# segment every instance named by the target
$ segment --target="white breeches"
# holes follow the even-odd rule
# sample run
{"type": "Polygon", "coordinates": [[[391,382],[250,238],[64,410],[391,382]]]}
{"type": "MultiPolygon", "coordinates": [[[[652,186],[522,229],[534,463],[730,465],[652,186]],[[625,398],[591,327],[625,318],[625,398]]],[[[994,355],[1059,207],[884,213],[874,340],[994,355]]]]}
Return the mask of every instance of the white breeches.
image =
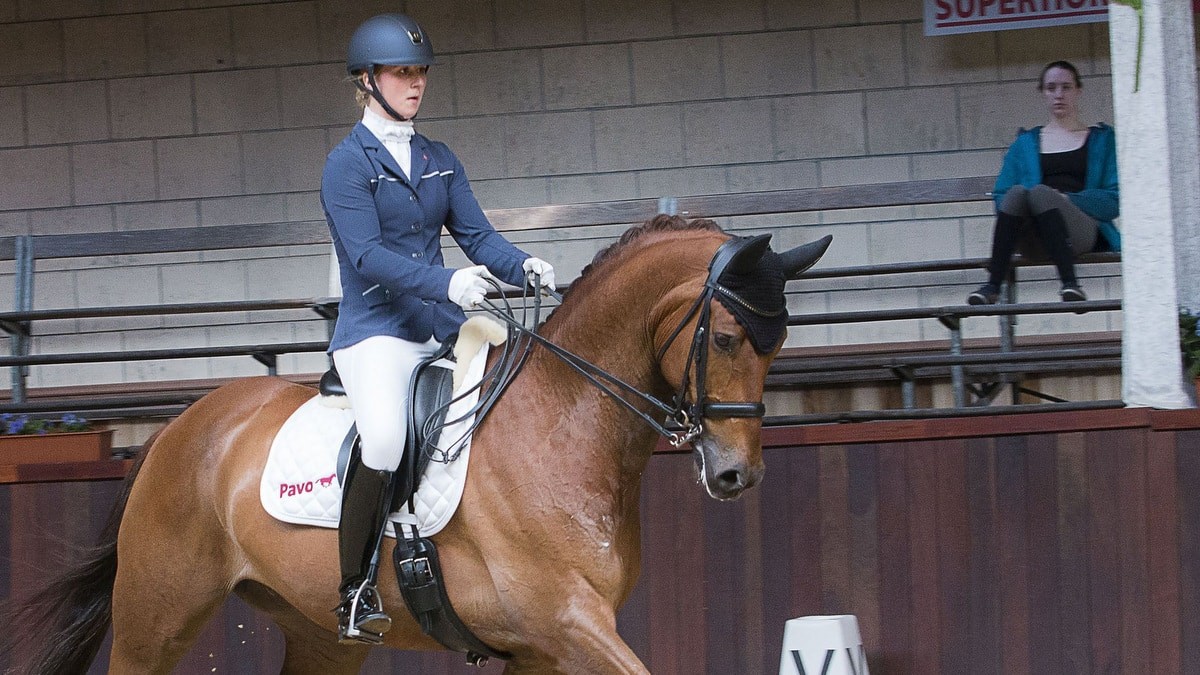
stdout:
{"type": "Polygon", "coordinates": [[[351,404],[361,443],[362,463],[373,470],[395,471],[400,461],[406,434],[409,385],[413,371],[419,362],[436,352],[441,345],[432,338],[424,343],[417,343],[390,336],[373,336],[351,346],[333,352],[334,361],[351,404]]]}

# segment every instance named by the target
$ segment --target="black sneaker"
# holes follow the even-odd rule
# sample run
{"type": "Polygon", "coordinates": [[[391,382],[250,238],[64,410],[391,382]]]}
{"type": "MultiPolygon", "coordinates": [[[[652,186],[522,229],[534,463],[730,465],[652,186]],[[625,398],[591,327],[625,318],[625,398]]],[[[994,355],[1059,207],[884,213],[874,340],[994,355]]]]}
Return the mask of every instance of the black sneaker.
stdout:
{"type": "Polygon", "coordinates": [[[985,284],[967,296],[967,303],[971,305],[986,305],[995,304],[999,299],[999,288],[992,284],[985,284]]]}
{"type": "Polygon", "coordinates": [[[1063,302],[1073,302],[1086,301],[1087,297],[1083,290],[1076,284],[1065,284],[1060,291],[1060,296],[1063,302]]]}

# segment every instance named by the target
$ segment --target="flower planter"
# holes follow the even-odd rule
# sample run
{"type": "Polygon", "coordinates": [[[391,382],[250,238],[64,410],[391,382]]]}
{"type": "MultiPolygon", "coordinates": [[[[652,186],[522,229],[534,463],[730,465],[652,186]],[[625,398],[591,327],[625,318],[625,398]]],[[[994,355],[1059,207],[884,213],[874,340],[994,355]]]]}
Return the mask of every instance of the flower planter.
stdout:
{"type": "Polygon", "coordinates": [[[0,435],[0,465],[94,461],[111,459],[112,429],[77,432],[58,432],[42,434],[34,434],[0,435]]]}

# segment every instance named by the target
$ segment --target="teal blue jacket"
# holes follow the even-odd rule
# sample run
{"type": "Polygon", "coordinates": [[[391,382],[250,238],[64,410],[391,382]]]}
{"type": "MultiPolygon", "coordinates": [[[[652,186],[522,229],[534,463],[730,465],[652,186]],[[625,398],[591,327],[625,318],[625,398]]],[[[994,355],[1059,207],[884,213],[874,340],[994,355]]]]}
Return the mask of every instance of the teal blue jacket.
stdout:
{"type": "MultiPolygon", "coordinates": [[[[1087,142],[1087,163],[1084,190],[1066,194],[1068,198],[1084,212],[1099,221],[1099,231],[1110,250],[1121,251],[1121,240],[1119,231],[1112,222],[1119,214],[1119,196],[1115,138],[1115,131],[1111,126],[1101,123],[1091,127],[1087,142]]],[[[1022,128],[1006,153],[1001,171],[996,180],[993,193],[997,209],[1010,187],[1019,184],[1029,188],[1042,182],[1040,155],[1040,126],[1027,130],[1022,128]]]]}

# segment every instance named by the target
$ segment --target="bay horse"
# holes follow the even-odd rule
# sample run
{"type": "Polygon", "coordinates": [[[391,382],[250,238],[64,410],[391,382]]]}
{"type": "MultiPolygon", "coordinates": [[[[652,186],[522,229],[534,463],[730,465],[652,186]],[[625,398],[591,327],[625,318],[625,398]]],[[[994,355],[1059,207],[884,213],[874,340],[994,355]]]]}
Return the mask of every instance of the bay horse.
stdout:
{"type": "MultiPolygon", "coordinates": [[[[110,673],[168,673],[231,592],[274,619],[286,639],[282,673],[352,674],[360,669],[370,647],[337,643],[338,551],[336,530],[287,524],[270,518],[259,502],[259,480],[276,429],[316,390],[277,378],[259,377],[234,381],[203,397],[149,440],[126,480],[100,544],[41,591],[13,625],[40,646],[30,671],[44,673],[84,672],[112,624],[110,673]]],[[[645,401],[622,405],[540,344],[474,433],[468,477],[459,509],[445,528],[435,536],[453,608],[484,644],[511,654],[505,673],[647,673],[647,669],[616,631],[616,612],[633,590],[640,569],[639,481],[657,442],[657,433],[637,412],[652,413],[645,401]]],[[[694,398],[700,419],[692,420],[698,480],[716,500],[733,500],[762,478],[761,398],[768,367],[783,342],[779,337],[760,354],[739,319],[719,301],[697,312],[698,299],[712,291],[708,268],[724,243],[734,240],[712,221],[660,216],[628,231],[593,260],[541,327],[540,335],[637,389],[663,400],[680,387],[694,398]],[[705,408],[757,408],[757,415],[704,415],[705,408]]],[[[383,644],[400,649],[441,649],[406,612],[392,567],[383,565],[378,586],[395,622],[383,644]]],[[[820,256],[808,246],[777,255],[786,280],[820,256]]],[[[774,300],[786,316],[781,280],[774,300]]],[[[381,558],[388,559],[395,542],[387,540],[381,558]]]]}

